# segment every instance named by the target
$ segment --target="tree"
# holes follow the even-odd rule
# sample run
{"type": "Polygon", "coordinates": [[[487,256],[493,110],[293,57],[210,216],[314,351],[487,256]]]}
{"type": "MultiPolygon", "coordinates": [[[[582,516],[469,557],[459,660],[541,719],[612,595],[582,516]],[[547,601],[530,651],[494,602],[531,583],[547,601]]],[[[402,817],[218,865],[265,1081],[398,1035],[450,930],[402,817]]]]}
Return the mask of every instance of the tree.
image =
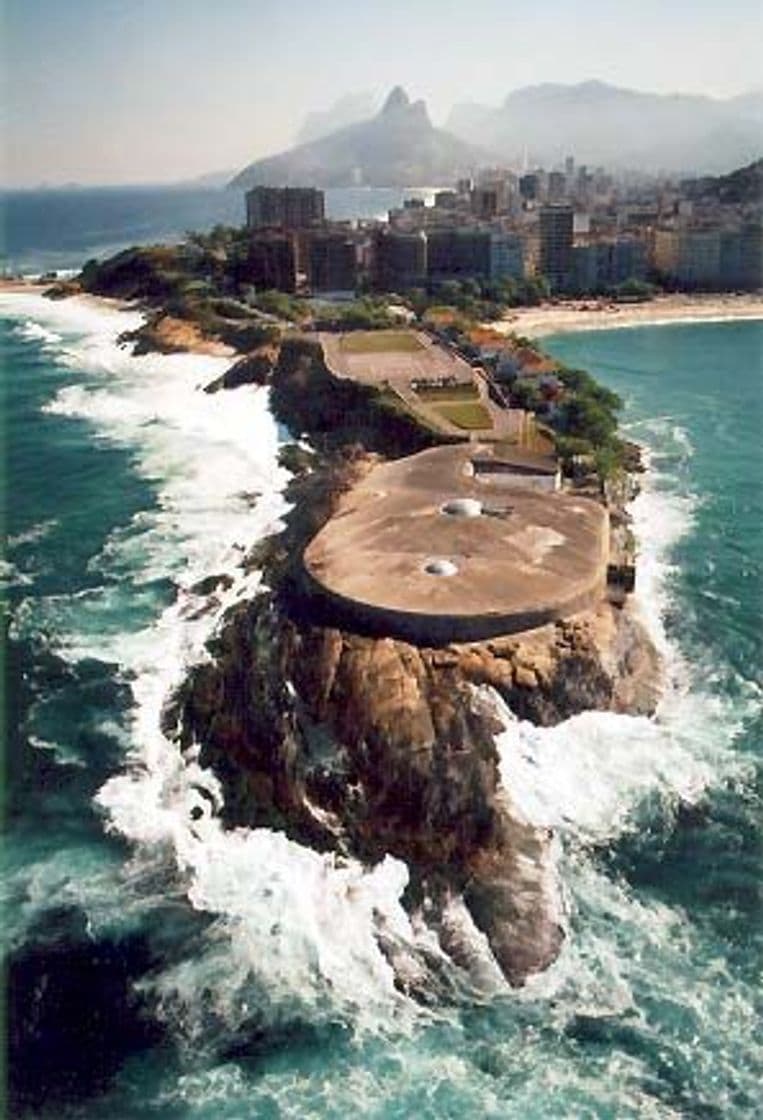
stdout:
{"type": "Polygon", "coordinates": [[[656,294],[657,290],[656,286],[644,280],[633,277],[629,277],[613,289],[613,293],[616,298],[638,300],[647,300],[652,298],[656,294]]]}
{"type": "Polygon", "coordinates": [[[542,400],[542,395],[538,384],[534,379],[526,378],[515,380],[512,386],[511,391],[512,401],[518,407],[523,408],[529,411],[533,411],[540,407],[542,400]]]}
{"type": "Polygon", "coordinates": [[[591,396],[581,395],[573,395],[563,402],[559,409],[558,420],[559,426],[564,433],[588,440],[596,447],[605,445],[612,439],[617,427],[616,418],[612,412],[591,396]]]}
{"type": "Polygon", "coordinates": [[[610,480],[617,472],[621,464],[620,456],[616,447],[612,443],[604,446],[597,448],[594,454],[594,463],[596,472],[598,476],[601,489],[603,494],[606,482],[610,480]]]}

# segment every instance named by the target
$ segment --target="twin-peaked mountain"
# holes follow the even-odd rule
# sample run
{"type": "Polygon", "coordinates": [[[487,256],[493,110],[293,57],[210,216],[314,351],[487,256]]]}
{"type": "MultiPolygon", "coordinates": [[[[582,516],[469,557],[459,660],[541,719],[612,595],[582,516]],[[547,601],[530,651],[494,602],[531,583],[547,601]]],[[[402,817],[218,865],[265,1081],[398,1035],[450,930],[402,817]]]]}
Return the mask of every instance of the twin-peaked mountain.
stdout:
{"type": "Polygon", "coordinates": [[[424,101],[411,102],[403,89],[397,86],[389,95],[382,109],[376,116],[350,125],[276,155],[255,161],[237,175],[229,185],[240,189],[255,185],[315,185],[324,187],[360,185],[377,186],[424,186],[448,183],[493,160],[489,153],[431,124],[424,101]]]}
{"type": "Polygon", "coordinates": [[[567,155],[573,155],[578,163],[650,172],[713,174],[749,163],[760,155],[763,144],[763,92],[754,92],[727,99],[685,94],[657,94],[615,87],[596,80],[573,85],[547,83],[515,90],[496,108],[468,102],[454,106],[446,124],[451,132],[494,150],[509,165],[520,165],[526,157],[532,165],[552,166],[561,164],[567,155]]]}

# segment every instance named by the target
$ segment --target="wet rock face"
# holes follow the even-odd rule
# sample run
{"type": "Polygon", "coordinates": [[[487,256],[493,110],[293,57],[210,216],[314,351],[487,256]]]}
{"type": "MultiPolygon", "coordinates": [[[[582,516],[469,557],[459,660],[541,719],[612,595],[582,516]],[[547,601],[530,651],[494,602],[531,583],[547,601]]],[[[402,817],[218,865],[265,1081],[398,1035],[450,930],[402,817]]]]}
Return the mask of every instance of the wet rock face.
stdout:
{"type": "Polygon", "coordinates": [[[271,374],[275,360],[275,351],[271,348],[263,348],[261,351],[247,355],[237,361],[222,374],[204,387],[205,393],[210,394],[226,389],[234,389],[244,385],[252,384],[261,386],[267,384],[271,374]]]}
{"type": "Polygon", "coordinates": [[[375,863],[389,853],[406,861],[412,873],[407,902],[413,910],[427,900],[427,921],[436,927],[448,897],[461,896],[507,979],[514,985],[553,962],[563,938],[550,834],[520,819],[501,788],[495,737],[501,726],[479,686],[491,685],[518,715],[547,725],[583,709],[617,707],[626,647],[636,639],[624,634],[620,615],[610,612],[487,643],[424,650],[397,640],[350,634],[331,627],[294,622],[283,602],[268,594],[237,610],[214,645],[215,659],[193,672],[166,723],[182,744],[201,743],[200,763],[214,768],[224,786],[226,824],[280,828],[299,841],[375,863]]]}
{"type": "Polygon", "coordinates": [[[407,862],[411,878],[404,902],[438,932],[443,950],[468,970],[472,947],[452,925],[453,899],[485,937],[502,974],[515,986],[556,959],[564,936],[552,835],[523,821],[501,787],[495,736],[501,729],[486,686],[493,688],[517,716],[548,725],[588,708],[651,711],[656,657],[635,620],[604,603],[598,611],[529,632],[482,642],[427,650],[396,639],[351,633],[322,617],[301,586],[299,558],[305,545],[334,509],[339,497],[373,461],[353,448],[337,450],[322,469],[296,477],[288,495],[294,506],[285,530],[250,557],[275,590],[237,607],[210,648],[213,659],[195,669],[165,715],[165,731],[183,747],[199,743],[201,765],[212,767],[223,785],[225,825],[281,829],[300,842],[374,863],[389,853],[407,862]]]}
{"type": "MultiPolygon", "coordinates": [[[[314,627],[293,636],[290,653],[294,684],[303,704],[302,725],[308,739],[320,728],[340,745],[346,795],[335,806],[356,852],[368,859],[379,859],[388,851],[432,871],[450,863],[462,865],[473,850],[490,838],[497,814],[492,798],[498,782],[498,758],[491,732],[498,729],[488,716],[475,711],[466,683],[452,674],[435,671],[425,654],[414,647],[388,639],[375,639],[314,627]]],[[[320,765],[309,767],[306,776],[308,795],[321,799],[324,776],[320,765]]]]}

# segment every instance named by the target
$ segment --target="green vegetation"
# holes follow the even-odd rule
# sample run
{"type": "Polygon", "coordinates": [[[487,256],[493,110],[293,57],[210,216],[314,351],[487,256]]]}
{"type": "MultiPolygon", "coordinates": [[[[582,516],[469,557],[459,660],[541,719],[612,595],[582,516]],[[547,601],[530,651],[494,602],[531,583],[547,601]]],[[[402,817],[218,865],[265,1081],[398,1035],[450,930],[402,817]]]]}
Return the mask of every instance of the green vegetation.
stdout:
{"type": "Polygon", "coordinates": [[[540,408],[543,402],[543,398],[539,383],[536,378],[525,378],[514,380],[511,385],[511,391],[512,405],[533,412],[540,408]]]}
{"type": "Polygon", "coordinates": [[[473,430],[492,429],[492,424],[490,414],[483,404],[475,402],[445,402],[437,405],[436,412],[444,419],[454,425],[465,430],[473,430]]]}
{"type": "Polygon", "coordinates": [[[424,402],[453,402],[479,400],[479,390],[475,384],[459,384],[450,386],[424,385],[418,387],[415,391],[417,396],[424,402]]]}
{"type": "Polygon", "coordinates": [[[656,285],[643,280],[631,277],[626,280],[612,289],[612,295],[617,300],[639,302],[647,301],[653,298],[659,290],[656,285]]]}
{"type": "Polygon", "coordinates": [[[556,446],[564,467],[569,470],[575,457],[591,457],[596,471],[602,484],[622,468],[624,451],[622,442],[617,435],[617,415],[623,403],[617,394],[597,383],[590,374],[582,370],[562,368],[557,375],[567,391],[553,419],[553,426],[556,432],[556,446]]]}
{"type": "Polygon", "coordinates": [[[406,293],[405,302],[420,319],[426,319],[428,313],[447,311],[456,313],[474,321],[487,321],[500,318],[508,308],[523,305],[536,305],[549,296],[549,286],[544,277],[530,277],[523,280],[507,279],[496,281],[479,278],[434,282],[406,293]]]}
{"type": "Polygon", "coordinates": [[[398,326],[399,320],[390,314],[387,300],[366,296],[359,299],[344,303],[324,305],[314,311],[314,323],[317,330],[343,330],[374,331],[385,330],[398,326]]]}
{"type": "Polygon", "coordinates": [[[248,295],[248,303],[254,308],[266,314],[291,322],[299,323],[309,317],[310,312],[304,301],[292,295],[275,290],[268,290],[256,293],[252,288],[248,295]]]}
{"type": "Polygon", "coordinates": [[[419,351],[424,347],[414,333],[407,331],[380,331],[375,333],[358,331],[343,338],[341,342],[342,349],[348,353],[409,353],[419,351]]]}
{"type": "Polygon", "coordinates": [[[440,429],[426,416],[410,407],[397,393],[390,389],[374,387],[370,389],[379,405],[389,416],[395,416],[404,417],[422,431],[433,437],[432,442],[437,443],[444,441],[440,429]]]}

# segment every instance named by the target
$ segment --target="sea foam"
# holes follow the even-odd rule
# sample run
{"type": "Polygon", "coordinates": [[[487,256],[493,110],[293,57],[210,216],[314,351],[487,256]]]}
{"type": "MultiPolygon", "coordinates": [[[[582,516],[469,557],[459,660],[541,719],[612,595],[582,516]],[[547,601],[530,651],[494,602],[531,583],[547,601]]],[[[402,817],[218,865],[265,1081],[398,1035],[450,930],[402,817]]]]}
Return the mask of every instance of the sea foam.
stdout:
{"type": "Polygon", "coordinates": [[[400,944],[415,983],[417,942],[423,937],[428,953],[437,950],[428,932],[414,930],[400,900],[409,878],[405,865],[389,858],[375,868],[317,853],[266,829],[224,831],[217,816],[223,798],[216,777],[166,739],[160,729],[162,708],[193,665],[209,656],[205,644],[231,607],[257,594],[262,576],[242,563],[254,542],[277,529],[288,507],[281,493],[289,475],[278,465],[279,432],[268,408],[268,390],[249,387],[208,396],[201,388],[226,368],[225,359],[184,355],[134,357],[116,343],[118,333],[135,325],[136,315],[70,301],[54,304],[24,296],[24,312],[54,326],[62,338],[53,360],[72,370],[72,380],[45,405],[50,412],[89,421],[94,437],[133,450],[135,469],[156,488],[156,506],[114,530],[89,568],[105,577],[103,584],[77,594],[22,601],[13,622],[18,634],[41,637],[71,662],[91,657],[117,665],[133,696],[126,767],[103,785],[96,798],[108,826],[134,842],[137,863],[169,857],[193,907],[218,916],[212,940],[193,966],[171,968],[155,981],[154,994],[165,1014],[194,1036],[212,1015],[222,1029],[233,1029],[253,1014],[245,997],[267,1021],[307,1013],[316,1018],[343,1015],[368,1026],[385,1022],[409,1003],[396,991],[393,971],[379,943],[400,944]],[[111,600],[123,596],[150,612],[153,580],[170,575],[176,588],[172,601],[146,627],[129,629],[111,600]],[[216,974],[214,1008],[198,999],[204,975],[216,974]],[[204,595],[196,587],[203,576],[228,576],[227,583],[204,595]]]}
{"type": "MultiPolygon", "coordinates": [[[[256,1014],[265,1022],[305,1016],[328,1021],[337,1016],[366,1024],[404,1021],[411,1009],[396,988],[378,933],[408,948],[414,972],[417,948],[435,949],[428,931],[414,928],[401,903],[408,869],[392,858],[372,870],[309,850],[264,829],[224,831],[218,817],[222,794],[216,778],[166,740],[159,727],[162,707],[192,665],[206,656],[205,643],[231,606],[258,593],[260,575],[241,566],[245,553],[257,539],[276,530],[287,507],[281,493],[287,476],[277,465],[279,434],[269,410],[267,391],[249,388],[208,396],[199,389],[225,366],[220,359],[185,355],[132,357],[116,344],[117,334],[138,324],[140,316],[72,301],[56,304],[23,295],[18,311],[61,335],[54,358],[72,371],[72,381],[47,405],[52,411],[89,420],[95,436],[133,449],[136,469],[156,488],[157,505],[115,530],[90,567],[106,580],[93,596],[113,594],[114,576],[128,576],[138,588],[170,574],[177,594],[151,623],[130,633],[93,624],[92,601],[21,606],[18,625],[47,622],[48,637],[73,659],[92,656],[118,663],[134,694],[130,745],[125,771],[107,781],[97,796],[108,825],[134,842],[137,862],[167,852],[193,906],[218,918],[198,960],[169,968],[152,982],[163,1012],[192,1037],[200,1037],[211,1018],[232,1031],[256,1014]],[[200,578],[219,572],[233,576],[230,586],[203,597],[194,588],[200,578]]],[[[557,828],[564,840],[573,907],[571,931],[559,963],[528,986],[522,1000],[565,993],[560,1014],[572,1016],[583,1006],[615,1013],[632,1004],[627,941],[607,941],[604,932],[613,905],[627,929],[653,928],[667,942],[681,926],[681,915],[653,905],[642,926],[640,904],[589,863],[585,848],[645,824],[644,812],[668,812],[680,800],[693,800],[736,767],[727,717],[712,698],[694,692],[663,624],[671,593],[671,549],[691,525],[696,498],[667,488],[657,461],[632,509],[640,546],[637,603],[666,662],[668,685],[656,720],[589,712],[546,730],[519,723],[505,712],[506,730],[500,741],[502,779],[517,809],[540,825],[557,828]]]]}

